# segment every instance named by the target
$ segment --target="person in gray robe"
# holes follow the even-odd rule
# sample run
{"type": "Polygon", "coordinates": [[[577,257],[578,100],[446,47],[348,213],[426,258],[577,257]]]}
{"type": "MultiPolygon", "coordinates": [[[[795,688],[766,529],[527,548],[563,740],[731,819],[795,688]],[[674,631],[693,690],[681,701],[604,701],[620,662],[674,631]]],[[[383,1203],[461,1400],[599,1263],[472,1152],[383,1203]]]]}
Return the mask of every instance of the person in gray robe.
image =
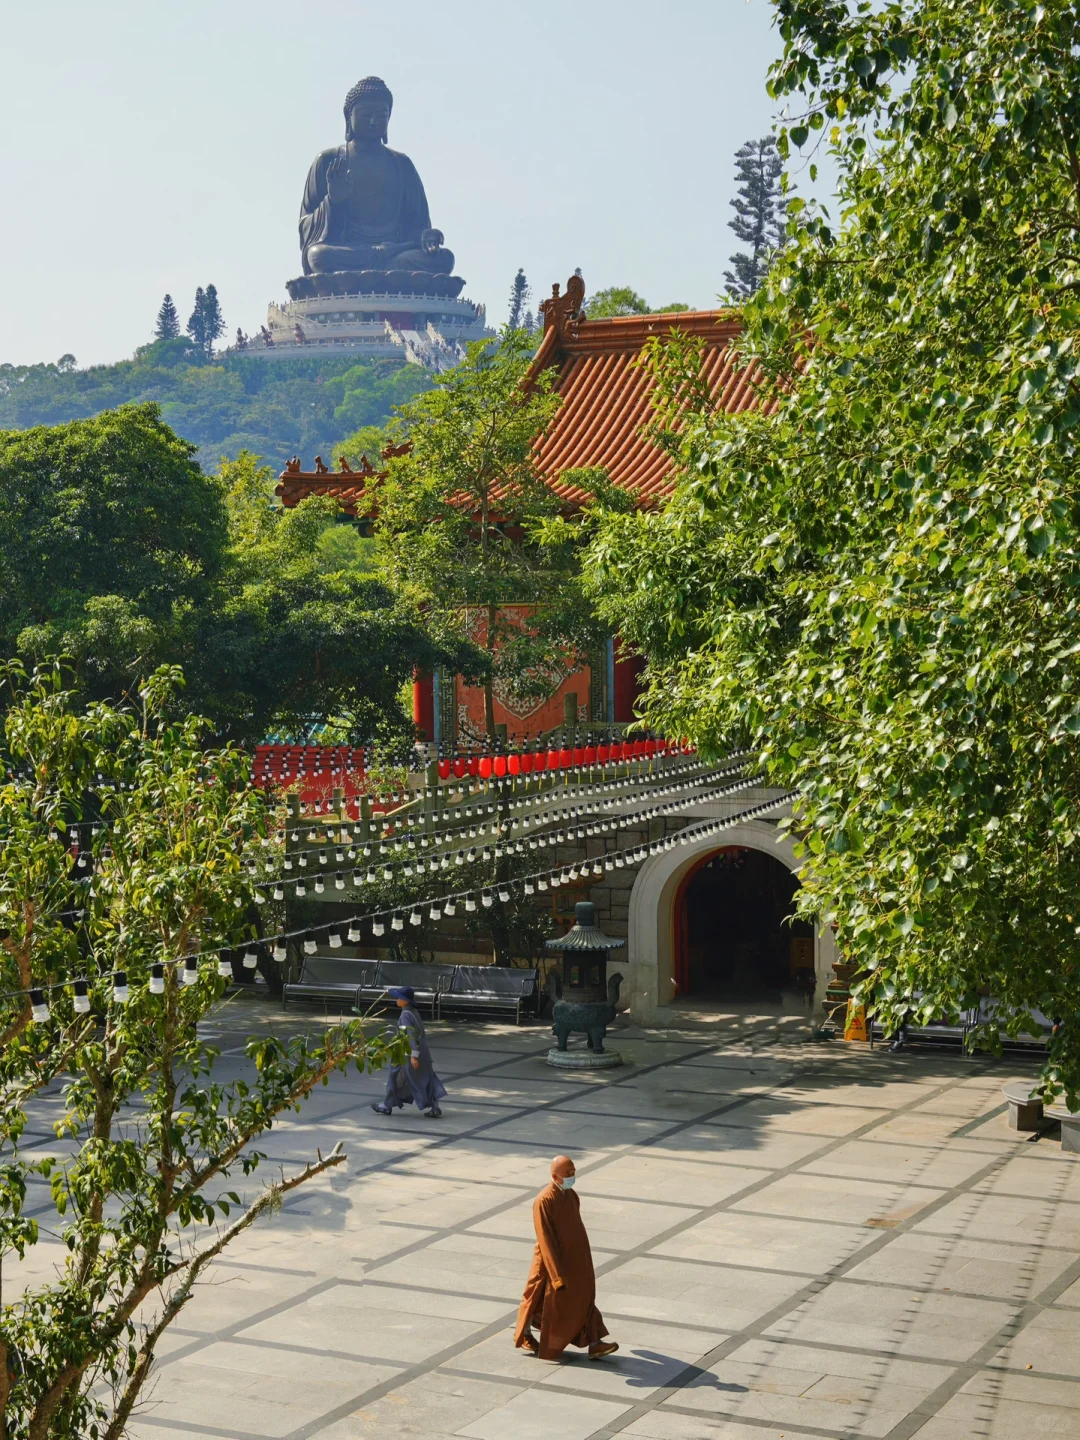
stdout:
{"type": "Polygon", "coordinates": [[[442,1113],[438,1103],[448,1092],[435,1072],[421,1019],[414,1006],[415,996],[411,986],[389,988],[387,995],[396,1001],[399,1009],[398,1027],[407,1037],[410,1049],[409,1059],[402,1065],[394,1067],[388,1073],[385,1099],[371,1107],[378,1114],[389,1115],[395,1109],[412,1102],[430,1118],[438,1118],[442,1113]]]}

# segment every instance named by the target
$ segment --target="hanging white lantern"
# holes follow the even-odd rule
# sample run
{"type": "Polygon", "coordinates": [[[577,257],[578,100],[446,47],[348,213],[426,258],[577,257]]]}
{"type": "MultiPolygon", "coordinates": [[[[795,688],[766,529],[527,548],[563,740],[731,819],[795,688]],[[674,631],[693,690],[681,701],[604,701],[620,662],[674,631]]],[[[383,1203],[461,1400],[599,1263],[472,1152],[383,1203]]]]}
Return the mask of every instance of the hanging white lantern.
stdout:
{"type": "Polygon", "coordinates": [[[336,949],[341,948],[342,944],[342,939],[340,933],[337,929],[331,929],[329,936],[329,947],[336,949]]]}
{"type": "Polygon", "coordinates": [[[526,880],[524,883],[524,894],[529,897],[535,893],[535,887],[532,881],[526,880]]]}
{"type": "Polygon", "coordinates": [[[358,922],[354,919],[349,925],[347,936],[348,943],[353,944],[358,944],[362,938],[358,922]]]}
{"type": "Polygon", "coordinates": [[[44,1023],[50,1019],[50,1011],[42,989],[36,988],[30,990],[31,1018],[36,1023],[44,1023]]]}
{"type": "Polygon", "coordinates": [[[194,984],[198,979],[198,966],[197,959],[192,956],[188,956],[185,960],[184,967],[181,973],[181,980],[183,985],[188,986],[194,984]]]}
{"type": "Polygon", "coordinates": [[[273,945],[273,957],[276,962],[280,963],[285,961],[287,957],[287,944],[283,938],[278,938],[273,945]]]}
{"type": "Polygon", "coordinates": [[[339,871],[335,876],[335,890],[343,890],[345,887],[345,883],[343,873],[339,871]]]}
{"type": "Polygon", "coordinates": [[[325,888],[321,875],[316,877],[314,887],[315,894],[324,894],[325,888]]]}
{"type": "Polygon", "coordinates": [[[449,900],[444,903],[443,908],[444,916],[452,918],[456,915],[456,905],[453,900],[449,900]]]}
{"type": "Polygon", "coordinates": [[[422,917],[419,911],[415,910],[410,912],[409,921],[410,925],[415,926],[420,926],[422,923],[422,917]]]}
{"type": "Polygon", "coordinates": [[[120,969],[113,973],[113,989],[112,993],[114,1001],[122,1004],[127,1003],[130,998],[130,993],[126,973],[120,969]]]}
{"type": "Polygon", "coordinates": [[[507,903],[510,899],[510,892],[505,886],[501,886],[498,892],[498,898],[501,903],[507,903]]]}
{"type": "Polygon", "coordinates": [[[477,907],[475,899],[471,894],[465,898],[465,909],[467,913],[473,913],[476,911],[477,907]]]}
{"type": "Polygon", "coordinates": [[[73,986],[74,994],[74,1012],[81,1014],[89,1013],[91,1007],[88,982],[82,979],[75,981],[73,986]]]}
{"type": "Polygon", "coordinates": [[[295,893],[298,898],[306,895],[306,885],[302,879],[296,882],[295,893]]]}
{"type": "Polygon", "coordinates": [[[404,922],[403,917],[399,914],[393,914],[391,922],[391,930],[399,932],[404,930],[404,922]]]}
{"type": "Polygon", "coordinates": [[[313,929],[309,928],[306,932],[303,942],[303,947],[304,953],[309,955],[315,953],[317,948],[317,943],[313,929]]]}
{"type": "Polygon", "coordinates": [[[149,992],[153,994],[163,994],[165,987],[164,966],[160,963],[154,963],[151,969],[151,975],[149,983],[149,992]]]}
{"type": "Polygon", "coordinates": [[[223,954],[218,957],[217,972],[220,978],[232,979],[233,971],[231,961],[223,954]]]}
{"type": "Polygon", "coordinates": [[[372,926],[373,935],[380,938],[385,932],[385,923],[381,920],[377,919],[373,921],[372,926]]]}
{"type": "Polygon", "coordinates": [[[275,884],[273,891],[273,899],[276,901],[280,901],[284,899],[284,891],[280,884],[275,884]]]}
{"type": "Polygon", "coordinates": [[[428,918],[430,922],[438,922],[441,918],[441,911],[436,904],[432,904],[429,910],[429,914],[428,918]]]}

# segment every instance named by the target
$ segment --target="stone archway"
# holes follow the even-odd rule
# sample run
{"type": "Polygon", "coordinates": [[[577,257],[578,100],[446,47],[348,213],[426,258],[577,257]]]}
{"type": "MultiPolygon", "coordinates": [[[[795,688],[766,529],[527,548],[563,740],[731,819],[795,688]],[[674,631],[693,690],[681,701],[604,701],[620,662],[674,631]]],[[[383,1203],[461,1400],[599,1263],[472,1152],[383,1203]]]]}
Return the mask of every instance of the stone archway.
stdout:
{"type": "MultiPolygon", "coordinates": [[[[760,851],[779,861],[793,872],[797,869],[791,841],[765,820],[748,820],[719,836],[704,836],[648,859],[640,868],[630,897],[627,959],[623,968],[632,1018],[639,1023],[655,1022],[661,1009],[672,1002],[672,972],[675,938],[675,903],[683,879],[705,856],[732,845],[760,851]]],[[[814,957],[817,982],[814,1007],[819,1008],[832,972],[834,945],[831,930],[818,928],[814,937],[814,957]]]]}

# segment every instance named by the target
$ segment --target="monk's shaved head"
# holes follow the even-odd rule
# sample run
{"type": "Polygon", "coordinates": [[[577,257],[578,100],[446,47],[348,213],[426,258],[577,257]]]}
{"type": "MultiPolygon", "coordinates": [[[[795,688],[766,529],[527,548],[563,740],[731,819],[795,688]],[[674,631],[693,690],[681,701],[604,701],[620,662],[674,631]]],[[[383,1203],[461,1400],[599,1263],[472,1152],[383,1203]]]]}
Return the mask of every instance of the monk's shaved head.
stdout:
{"type": "Polygon", "coordinates": [[[575,1173],[576,1168],[573,1161],[565,1155],[559,1155],[552,1160],[551,1172],[553,1179],[560,1179],[575,1173]]]}

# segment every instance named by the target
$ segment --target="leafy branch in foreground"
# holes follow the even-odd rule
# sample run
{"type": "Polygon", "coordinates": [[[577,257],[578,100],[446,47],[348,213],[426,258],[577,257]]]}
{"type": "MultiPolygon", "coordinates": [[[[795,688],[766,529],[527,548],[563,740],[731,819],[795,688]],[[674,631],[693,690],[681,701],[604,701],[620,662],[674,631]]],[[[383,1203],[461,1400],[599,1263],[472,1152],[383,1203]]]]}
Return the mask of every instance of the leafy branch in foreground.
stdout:
{"type": "Polygon", "coordinates": [[[175,712],[179,674],[160,670],[144,687],[142,713],[97,704],[79,713],[54,671],[27,677],[11,665],[4,674],[12,694],[4,719],[0,825],[0,1264],[37,1240],[37,1223],[24,1214],[28,1182],[47,1179],[67,1255],[51,1284],[33,1286],[0,1310],[0,1436],[5,1440],[120,1436],[152,1367],[156,1344],[189,1299],[196,1280],[227,1244],[289,1192],[344,1159],[338,1150],[261,1191],[238,1193],[236,1177],[251,1177],[262,1157],[255,1144],[283,1110],[299,1108],[313,1088],[349,1066],[376,1068],[397,1051],[357,1021],[329,1028],[319,1042],[271,1036],[248,1042],[250,1073],[227,1084],[211,1080],[216,1052],[198,1038],[198,1023],[221,998],[228,980],[218,973],[217,950],[252,937],[251,883],[244,857],[269,837],[266,800],[249,786],[246,759],[239,751],[204,749],[202,721],[164,719],[175,712]],[[56,1156],[24,1162],[18,1144],[34,1094],[50,1085],[64,1097],[56,1156]],[[78,1008],[74,981],[86,979],[90,1011],[78,1008]],[[205,951],[191,984],[180,962],[205,951]],[[35,1019],[27,984],[43,989],[35,1019]],[[80,836],[79,865],[69,837],[80,836]]]}

